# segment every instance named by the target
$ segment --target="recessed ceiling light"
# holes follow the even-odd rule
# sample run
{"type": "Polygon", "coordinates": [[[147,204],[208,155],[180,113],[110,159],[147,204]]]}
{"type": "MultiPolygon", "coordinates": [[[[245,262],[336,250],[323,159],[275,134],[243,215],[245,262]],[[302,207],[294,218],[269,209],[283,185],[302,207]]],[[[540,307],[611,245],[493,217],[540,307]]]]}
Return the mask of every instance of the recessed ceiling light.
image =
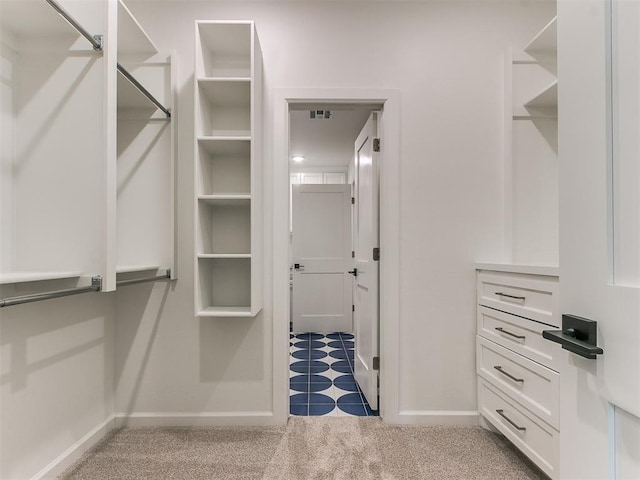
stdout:
{"type": "Polygon", "coordinates": [[[304,157],[299,155],[295,155],[297,156],[293,156],[292,159],[293,161],[299,163],[303,161],[304,161],[304,157]]]}

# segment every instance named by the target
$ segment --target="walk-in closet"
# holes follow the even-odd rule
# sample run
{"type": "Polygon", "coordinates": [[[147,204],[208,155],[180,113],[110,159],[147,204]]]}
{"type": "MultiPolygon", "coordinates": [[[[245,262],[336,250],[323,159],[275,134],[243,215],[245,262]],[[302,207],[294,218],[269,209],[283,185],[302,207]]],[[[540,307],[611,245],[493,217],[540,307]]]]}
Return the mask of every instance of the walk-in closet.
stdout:
{"type": "Polygon", "coordinates": [[[587,478],[624,480],[640,477],[640,252],[639,194],[640,3],[626,0],[414,0],[260,0],[0,0],[0,479],[7,480],[126,478],[441,478],[465,480],[587,478]],[[315,147],[308,154],[297,140],[302,123],[315,147]],[[353,113],[351,127],[338,121],[347,111],[353,113]]]}

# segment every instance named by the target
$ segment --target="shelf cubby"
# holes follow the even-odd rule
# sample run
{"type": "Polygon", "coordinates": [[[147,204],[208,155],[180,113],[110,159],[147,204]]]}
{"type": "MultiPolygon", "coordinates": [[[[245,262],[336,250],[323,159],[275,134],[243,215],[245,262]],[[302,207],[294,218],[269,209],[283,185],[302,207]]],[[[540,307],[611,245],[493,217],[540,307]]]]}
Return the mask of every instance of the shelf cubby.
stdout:
{"type": "Polygon", "coordinates": [[[250,136],[251,128],[251,81],[198,80],[198,91],[200,98],[200,135],[225,136],[250,136]]]}
{"type": "Polygon", "coordinates": [[[249,138],[238,139],[202,137],[198,140],[199,155],[200,159],[197,191],[201,194],[207,195],[234,194],[249,194],[251,186],[251,142],[249,138]]]}
{"type": "Polygon", "coordinates": [[[197,292],[197,297],[196,313],[200,316],[251,316],[251,260],[247,258],[199,258],[198,263],[198,273],[200,288],[197,292]]]}
{"type": "Polygon", "coordinates": [[[197,253],[206,254],[251,254],[251,215],[250,202],[246,200],[237,201],[231,200],[219,201],[212,201],[200,200],[206,204],[199,206],[199,227],[200,235],[197,253]]]}
{"type": "MultiPolygon", "coordinates": [[[[198,77],[221,77],[236,78],[241,77],[250,78],[252,71],[252,44],[253,26],[251,22],[207,22],[206,27],[198,29],[197,36],[196,59],[196,73],[198,77]]],[[[201,27],[206,24],[198,23],[201,27]]]]}

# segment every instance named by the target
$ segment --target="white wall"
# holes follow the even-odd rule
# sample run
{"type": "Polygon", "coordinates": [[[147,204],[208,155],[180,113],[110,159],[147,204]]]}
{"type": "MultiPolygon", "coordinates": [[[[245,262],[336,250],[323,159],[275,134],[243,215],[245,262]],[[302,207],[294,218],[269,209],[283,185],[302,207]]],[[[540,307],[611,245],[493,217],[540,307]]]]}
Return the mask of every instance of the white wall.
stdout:
{"type": "MultiPolygon", "coordinates": [[[[119,297],[116,333],[116,407],[119,412],[195,415],[199,412],[232,417],[248,412],[272,412],[271,336],[273,323],[288,320],[271,318],[271,273],[271,193],[267,187],[265,207],[265,299],[263,312],[255,319],[195,319],[193,315],[193,39],[195,19],[255,19],[264,57],[265,89],[265,185],[271,185],[274,88],[297,87],[372,87],[400,89],[402,102],[401,214],[401,333],[400,410],[418,415],[438,410],[471,411],[476,410],[474,343],[474,262],[502,257],[503,225],[502,189],[503,53],[509,45],[523,46],[552,15],[553,4],[514,2],[361,3],[291,2],[135,2],[128,4],[161,49],[175,49],[179,63],[178,143],[179,279],[158,317],[158,308],[145,305],[133,292],[119,297]]],[[[151,293],[154,307],[160,304],[164,291],[157,285],[151,293]]]]}
{"type": "MultiPolygon", "coordinates": [[[[31,478],[54,463],[66,451],[84,439],[91,442],[91,432],[98,430],[94,440],[104,434],[113,417],[113,348],[114,302],[111,294],[86,294],[77,296],[3,308],[0,316],[0,478],[10,480],[31,478]]],[[[58,283],[52,288],[61,288],[58,283]]]]}

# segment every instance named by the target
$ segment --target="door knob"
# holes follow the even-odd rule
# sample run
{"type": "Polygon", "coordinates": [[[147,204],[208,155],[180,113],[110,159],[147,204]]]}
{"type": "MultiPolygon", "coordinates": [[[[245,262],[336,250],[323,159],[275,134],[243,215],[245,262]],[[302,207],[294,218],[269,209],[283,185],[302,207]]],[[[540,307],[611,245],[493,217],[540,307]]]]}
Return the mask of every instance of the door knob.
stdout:
{"type": "Polygon", "coordinates": [[[355,277],[357,277],[358,273],[358,272],[357,268],[353,268],[355,269],[347,272],[355,277]]]}

